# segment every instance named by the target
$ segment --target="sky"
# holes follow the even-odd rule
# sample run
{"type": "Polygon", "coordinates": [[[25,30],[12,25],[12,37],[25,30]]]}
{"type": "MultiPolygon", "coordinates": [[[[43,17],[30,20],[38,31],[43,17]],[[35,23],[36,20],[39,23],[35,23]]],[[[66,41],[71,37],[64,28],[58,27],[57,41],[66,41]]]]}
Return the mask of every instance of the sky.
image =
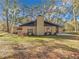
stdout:
{"type": "MultiPolygon", "coordinates": [[[[19,6],[26,5],[30,7],[35,6],[39,6],[39,5],[43,6],[43,4],[47,4],[46,5],[50,3],[50,2],[47,1],[49,0],[18,0],[18,4],[21,5],[19,6]]],[[[61,17],[67,19],[68,20],[72,18],[72,14],[69,12],[64,15],[61,15],[61,17]]],[[[58,6],[58,7],[62,6],[62,4],[61,0],[56,0],[56,4],[55,2],[56,6],[58,6]]],[[[71,3],[69,2],[64,6],[66,7],[70,7],[71,5],[71,3]]],[[[0,5],[0,19],[1,17],[2,13],[2,9],[0,5]]],[[[0,0],[0,1],[1,1],[2,0],[0,0]]],[[[78,16],[78,18],[79,18],[79,17],[78,16]]]]}
{"type": "MultiPolygon", "coordinates": [[[[41,5],[41,7],[43,3],[44,4],[45,2],[45,5],[48,0],[17,0],[19,5],[22,6],[22,5],[26,5],[30,7],[35,6],[41,5]]],[[[2,15],[2,6],[0,4],[0,16],[3,16],[2,15]]],[[[0,2],[4,2],[1,0],[0,0],[0,2]]],[[[0,18],[1,18],[2,17],[0,17],[0,18]]]]}
{"type": "Polygon", "coordinates": [[[19,3],[22,4],[29,5],[27,6],[37,5],[41,3],[41,0],[20,0],[19,3]]]}
{"type": "Polygon", "coordinates": [[[28,5],[37,5],[44,4],[45,2],[45,4],[49,1],[47,0],[18,0],[19,2],[20,3],[28,5]]]}

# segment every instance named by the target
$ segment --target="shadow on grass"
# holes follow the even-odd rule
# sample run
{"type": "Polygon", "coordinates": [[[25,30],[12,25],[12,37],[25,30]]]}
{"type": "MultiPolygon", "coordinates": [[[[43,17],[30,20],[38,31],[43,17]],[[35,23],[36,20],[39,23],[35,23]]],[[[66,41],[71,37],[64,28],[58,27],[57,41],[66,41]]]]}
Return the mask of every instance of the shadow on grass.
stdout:
{"type": "Polygon", "coordinates": [[[41,42],[42,46],[54,48],[56,49],[61,48],[64,50],[75,52],[79,52],[79,50],[75,48],[70,47],[64,44],[57,43],[53,42],[51,43],[56,43],[55,44],[51,46],[52,45],[48,45],[48,43],[50,43],[49,41],[41,40],[34,40],[36,41],[32,41],[32,43],[39,43],[40,44],[41,42]]]}
{"type": "Polygon", "coordinates": [[[51,36],[29,36],[27,37],[36,38],[49,38],[47,39],[51,38],[59,40],[59,39],[63,40],[61,39],[65,40],[63,39],[75,40],[79,40],[79,37],[77,36],[70,36],[66,35],[68,36],[64,35],[53,35],[51,36]]]}
{"type": "MultiPolygon", "coordinates": [[[[52,46],[47,45],[48,42],[44,41],[37,41],[37,42],[42,44],[42,46],[37,46],[38,47],[34,46],[26,48],[25,49],[24,45],[20,45],[16,44],[14,48],[13,46],[13,49],[16,53],[17,51],[17,53],[10,56],[4,57],[1,59],[7,59],[11,58],[18,59],[51,59],[50,56],[54,56],[53,55],[48,56],[48,53],[51,53],[53,51],[52,55],[53,54],[55,55],[54,50],[56,49],[60,49],[61,47],[62,50],[74,52],[79,54],[79,50],[68,46],[63,44],[55,43],[55,45],[50,45],[52,46]],[[35,50],[39,47],[41,49],[38,51],[33,52],[34,48],[35,50]],[[29,50],[31,51],[28,51],[29,50]]],[[[65,56],[63,55],[60,54],[62,53],[58,54],[57,55],[58,51],[56,54],[56,57],[60,57],[60,59],[65,59],[65,56]]],[[[74,55],[74,59],[76,59],[76,55],[74,53],[75,57],[74,55]]],[[[79,56],[77,56],[77,59],[79,58],[79,56]]],[[[68,56],[70,57],[72,56],[68,56]]],[[[71,58],[71,59],[72,59],[73,58],[71,58]]]]}
{"type": "Polygon", "coordinates": [[[3,37],[7,34],[3,34],[1,35],[0,36],[1,37],[3,37]]]}

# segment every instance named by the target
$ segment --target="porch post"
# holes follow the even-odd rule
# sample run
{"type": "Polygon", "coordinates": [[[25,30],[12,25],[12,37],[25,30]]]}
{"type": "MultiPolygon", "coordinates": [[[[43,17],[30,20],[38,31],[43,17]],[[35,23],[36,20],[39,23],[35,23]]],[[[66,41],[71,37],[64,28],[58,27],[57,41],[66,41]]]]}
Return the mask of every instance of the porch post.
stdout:
{"type": "Polygon", "coordinates": [[[59,33],[59,27],[57,25],[56,29],[56,33],[59,33]]]}
{"type": "Polygon", "coordinates": [[[56,33],[55,31],[54,35],[58,35],[56,34],[59,33],[59,28],[60,27],[56,26],[56,33]]]}

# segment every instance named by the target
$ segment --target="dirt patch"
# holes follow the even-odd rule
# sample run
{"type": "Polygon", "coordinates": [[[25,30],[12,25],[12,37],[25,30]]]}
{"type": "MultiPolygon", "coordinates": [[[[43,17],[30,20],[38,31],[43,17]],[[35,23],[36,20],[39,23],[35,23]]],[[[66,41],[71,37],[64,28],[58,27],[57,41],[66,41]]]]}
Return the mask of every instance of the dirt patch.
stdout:
{"type": "Polygon", "coordinates": [[[79,50],[76,49],[65,45],[60,43],[53,43],[53,44],[50,42],[39,42],[39,43],[43,44],[38,46],[32,44],[34,43],[37,43],[38,41],[34,42],[31,44],[32,43],[22,43],[24,44],[20,43],[21,44],[16,43],[16,44],[11,43],[7,42],[9,43],[4,42],[2,42],[7,44],[0,44],[0,59],[79,59],[79,50]]]}

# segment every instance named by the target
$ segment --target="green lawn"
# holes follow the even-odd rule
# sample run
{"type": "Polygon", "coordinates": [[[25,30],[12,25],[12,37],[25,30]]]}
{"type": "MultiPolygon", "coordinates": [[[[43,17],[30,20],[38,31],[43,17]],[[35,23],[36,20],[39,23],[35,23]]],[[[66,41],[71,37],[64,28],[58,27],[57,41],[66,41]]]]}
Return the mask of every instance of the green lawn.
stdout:
{"type": "Polygon", "coordinates": [[[59,43],[65,44],[71,47],[79,49],[79,37],[65,36],[20,36],[6,33],[1,33],[0,36],[0,40],[9,41],[11,41],[15,43],[25,43],[30,42],[28,43],[37,42],[44,42],[44,41],[48,42],[52,41],[52,43],[61,42],[59,43]]]}
{"type": "MultiPolygon", "coordinates": [[[[77,36],[78,37],[74,36],[73,37],[71,36],[20,36],[12,34],[9,34],[4,32],[0,32],[0,41],[8,42],[8,44],[11,43],[11,44],[20,45],[21,46],[22,45],[21,49],[22,48],[27,47],[27,49],[31,50],[31,53],[34,53],[38,51],[38,50],[41,51],[41,50],[44,51],[42,50],[48,51],[48,53],[50,56],[51,58],[50,59],[54,57],[51,57],[51,55],[54,55],[49,51],[54,51],[52,52],[57,53],[56,57],[54,53],[55,58],[54,56],[55,59],[57,56],[61,58],[68,59],[68,58],[70,59],[74,58],[73,57],[71,54],[74,53],[78,54],[76,56],[78,57],[74,57],[75,58],[73,59],[79,58],[79,54],[78,56],[79,50],[79,37],[77,36]],[[60,55],[65,55],[62,57],[58,56],[60,55]],[[68,56],[70,57],[67,57],[68,56]]],[[[0,45],[3,46],[5,45],[0,45]]],[[[3,48],[5,48],[4,46],[3,48]]],[[[44,55],[43,57],[45,57],[44,55]]]]}
{"type": "Polygon", "coordinates": [[[68,34],[79,35],[79,32],[64,32],[68,34]]]}

